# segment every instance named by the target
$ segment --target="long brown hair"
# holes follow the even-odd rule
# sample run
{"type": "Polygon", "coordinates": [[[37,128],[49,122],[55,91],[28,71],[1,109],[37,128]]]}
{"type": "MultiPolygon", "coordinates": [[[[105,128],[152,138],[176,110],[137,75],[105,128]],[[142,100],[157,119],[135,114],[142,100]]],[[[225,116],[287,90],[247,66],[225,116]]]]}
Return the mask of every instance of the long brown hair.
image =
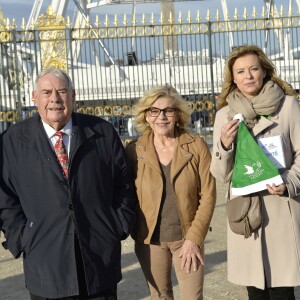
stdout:
{"type": "Polygon", "coordinates": [[[257,56],[259,60],[260,64],[262,68],[266,73],[265,82],[272,80],[288,95],[296,96],[297,94],[290,85],[278,76],[274,65],[271,61],[266,55],[260,47],[253,45],[243,45],[234,48],[228,57],[225,64],[224,71],[224,78],[221,92],[219,96],[218,110],[227,105],[226,99],[229,94],[234,90],[238,89],[233,79],[233,66],[236,60],[241,57],[246,55],[253,54],[257,56]]]}

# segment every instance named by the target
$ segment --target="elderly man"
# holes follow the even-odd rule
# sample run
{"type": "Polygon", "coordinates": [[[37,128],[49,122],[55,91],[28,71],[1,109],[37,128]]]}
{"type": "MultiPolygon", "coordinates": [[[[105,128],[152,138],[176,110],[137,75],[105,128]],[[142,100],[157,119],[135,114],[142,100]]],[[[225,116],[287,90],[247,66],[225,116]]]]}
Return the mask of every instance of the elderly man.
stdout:
{"type": "Polygon", "coordinates": [[[33,100],[38,110],[38,115],[12,126],[1,136],[2,147],[0,189],[0,224],[6,240],[4,246],[16,258],[23,254],[25,280],[32,299],[117,299],[116,285],[121,279],[121,240],[127,237],[133,225],[134,217],[135,193],[130,179],[128,167],[121,141],[111,124],[97,117],[74,113],[75,92],[70,77],[60,69],[46,69],[37,77],[33,100]]]}

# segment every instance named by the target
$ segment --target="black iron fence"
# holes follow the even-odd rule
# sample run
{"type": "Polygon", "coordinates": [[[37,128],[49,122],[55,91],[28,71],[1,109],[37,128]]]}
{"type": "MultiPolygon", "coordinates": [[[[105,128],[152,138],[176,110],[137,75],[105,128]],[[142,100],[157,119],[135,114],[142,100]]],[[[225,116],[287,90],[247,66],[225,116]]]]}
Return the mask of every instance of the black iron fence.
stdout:
{"type": "Polygon", "coordinates": [[[213,22],[208,14],[205,20],[201,20],[199,13],[194,19],[189,16],[185,22],[180,14],[177,19],[164,20],[154,15],[142,15],[139,21],[135,16],[129,23],[125,15],[121,21],[114,17],[105,16],[101,24],[97,17],[94,22],[88,22],[77,28],[72,28],[67,20],[57,15],[50,8],[30,30],[20,29],[7,25],[0,27],[0,130],[4,130],[10,124],[32,116],[36,111],[31,100],[31,94],[35,77],[44,67],[55,66],[67,70],[73,80],[76,91],[76,110],[88,114],[98,115],[112,122],[124,141],[128,140],[135,136],[132,117],[132,107],[146,89],[156,85],[171,84],[185,97],[193,109],[192,122],[191,126],[193,131],[204,136],[209,144],[212,136],[212,127],[222,80],[224,63],[232,47],[243,44],[255,44],[263,48],[276,65],[278,73],[298,91],[300,87],[300,14],[291,12],[286,16],[282,11],[280,16],[270,15],[269,19],[264,15],[258,17],[254,10],[249,18],[245,10],[241,19],[236,14],[232,20],[220,20],[218,14],[213,22]]]}

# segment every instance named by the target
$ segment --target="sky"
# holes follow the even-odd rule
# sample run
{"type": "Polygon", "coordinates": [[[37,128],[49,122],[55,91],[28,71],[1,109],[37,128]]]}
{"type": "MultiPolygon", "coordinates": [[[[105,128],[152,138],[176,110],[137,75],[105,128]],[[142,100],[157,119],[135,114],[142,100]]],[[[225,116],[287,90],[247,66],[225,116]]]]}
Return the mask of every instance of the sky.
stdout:
{"type": "MultiPolygon", "coordinates": [[[[197,1],[191,1],[175,2],[175,15],[179,16],[177,12],[182,11],[182,16],[186,18],[189,10],[191,11],[191,16],[195,18],[198,10],[200,11],[201,19],[205,20],[207,9],[210,9],[213,18],[214,20],[215,13],[218,8],[220,13],[222,12],[221,0],[207,0],[197,1]]],[[[26,21],[30,18],[29,17],[35,0],[0,0],[0,7],[2,10],[4,18],[15,19],[19,27],[24,17],[26,21]]],[[[233,16],[235,7],[237,6],[240,18],[242,17],[244,6],[251,13],[255,5],[257,8],[257,12],[261,14],[261,9],[264,4],[264,0],[227,0],[227,4],[229,12],[229,15],[233,16]]],[[[126,13],[129,17],[133,10],[133,6],[131,3],[126,5],[106,5],[92,10],[92,13],[101,15],[106,14],[116,14],[122,16],[126,13]]],[[[146,4],[136,4],[136,14],[148,13],[153,12],[159,14],[160,10],[160,3],[151,3],[146,4]]],[[[296,12],[296,0],[293,1],[289,0],[274,0],[278,8],[283,5],[286,13],[288,9],[288,3],[291,2],[296,12]]],[[[44,13],[52,1],[50,0],[44,0],[41,13],[44,13]]],[[[68,15],[72,18],[74,5],[72,0],[69,0],[69,7],[68,15]]],[[[96,0],[92,1],[96,3],[96,0]]]]}

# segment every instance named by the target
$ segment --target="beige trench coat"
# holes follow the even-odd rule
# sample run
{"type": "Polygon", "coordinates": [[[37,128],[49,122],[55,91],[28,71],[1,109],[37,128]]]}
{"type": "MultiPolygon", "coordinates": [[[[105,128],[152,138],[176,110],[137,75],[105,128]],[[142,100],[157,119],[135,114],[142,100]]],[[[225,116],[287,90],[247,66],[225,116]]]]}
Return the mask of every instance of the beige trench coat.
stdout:
{"type": "MultiPolygon", "coordinates": [[[[258,232],[247,239],[240,235],[234,234],[227,224],[228,258],[228,280],[233,283],[246,286],[254,286],[263,290],[265,285],[264,274],[266,275],[267,287],[300,286],[300,107],[297,100],[287,95],[286,99],[270,119],[261,118],[255,126],[252,133],[257,138],[282,134],[286,165],[286,169],[281,169],[280,172],[288,189],[289,197],[271,196],[266,189],[263,193],[263,226],[258,232]]],[[[217,112],[214,128],[214,138],[211,171],[215,178],[224,183],[230,183],[232,174],[234,155],[234,149],[227,151],[223,149],[220,143],[221,128],[227,121],[228,105],[217,112]]]]}

